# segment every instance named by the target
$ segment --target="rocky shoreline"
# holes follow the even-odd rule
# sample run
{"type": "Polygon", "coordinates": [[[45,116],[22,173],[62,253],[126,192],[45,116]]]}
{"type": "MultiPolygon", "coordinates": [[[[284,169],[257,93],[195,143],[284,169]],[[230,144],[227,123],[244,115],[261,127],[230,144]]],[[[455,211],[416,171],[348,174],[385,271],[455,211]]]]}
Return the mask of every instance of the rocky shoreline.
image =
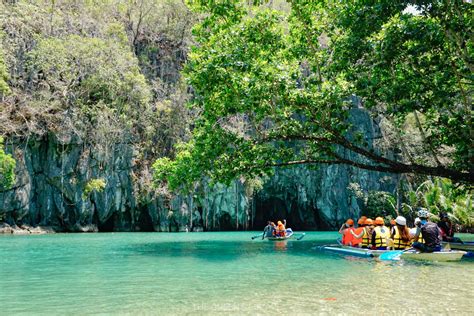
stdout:
{"type": "Polygon", "coordinates": [[[5,223],[0,223],[0,234],[6,234],[23,235],[36,234],[34,235],[47,234],[53,234],[57,232],[53,227],[45,226],[37,226],[35,227],[27,225],[23,225],[19,226],[15,225],[11,226],[9,224],[5,223]]]}

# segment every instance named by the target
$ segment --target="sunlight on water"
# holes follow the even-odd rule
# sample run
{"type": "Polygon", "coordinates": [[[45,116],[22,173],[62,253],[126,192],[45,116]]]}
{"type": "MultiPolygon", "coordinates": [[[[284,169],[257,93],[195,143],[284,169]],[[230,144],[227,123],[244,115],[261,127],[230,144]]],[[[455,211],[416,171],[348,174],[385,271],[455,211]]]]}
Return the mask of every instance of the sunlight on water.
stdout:
{"type": "Polygon", "coordinates": [[[325,253],[318,250],[318,246],[334,242],[338,233],[328,232],[309,233],[302,241],[275,242],[251,240],[252,232],[180,234],[154,233],[66,234],[31,236],[0,236],[0,292],[1,314],[72,314],[121,313],[186,314],[273,314],[282,313],[303,314],[432,314],[473,314],[474,272],[474,260],[468,258],[456,263],[438,263],[424,264],[400,261],[389,263],[325,253]]]}

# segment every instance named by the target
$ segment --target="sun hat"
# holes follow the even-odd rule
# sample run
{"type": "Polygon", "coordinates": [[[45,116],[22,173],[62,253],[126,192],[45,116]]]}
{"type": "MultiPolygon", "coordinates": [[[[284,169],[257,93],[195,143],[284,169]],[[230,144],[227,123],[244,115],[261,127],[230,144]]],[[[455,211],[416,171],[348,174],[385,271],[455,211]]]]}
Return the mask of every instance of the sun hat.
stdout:
{"type": "Polygon", "coordinates": [[[396,224],[403,226],[407,225],[406,224],[406,218],[402,216],[398,216],[395,220],[396,224]]]}

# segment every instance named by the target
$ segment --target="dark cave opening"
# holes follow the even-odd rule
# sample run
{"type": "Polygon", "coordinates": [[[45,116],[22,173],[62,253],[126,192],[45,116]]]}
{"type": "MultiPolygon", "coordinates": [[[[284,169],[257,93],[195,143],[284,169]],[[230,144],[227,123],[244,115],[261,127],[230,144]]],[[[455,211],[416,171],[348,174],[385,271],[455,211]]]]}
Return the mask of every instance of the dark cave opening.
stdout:
{"type": "Polygon", "coordinates": [[[98,220],[98,231],[101,232],[114,232],[116,218],[116,214],[114,213],[113,215],[108,218],[105,222],[101,223],[98,220]]]}
{"type": "Polygon", "coordinates": [[[140,215],[137,224],[139,231],[146,232],[152,232],[154,231],[154,227],[152,219],[147,210],[142,210],[140,213],[140,215]]]}
{"type": "Polygon", "coordinates": [[[292,209],[287,209],[286,202],[278,198],[271,197],[266,199],[256,199],[256,205],[254,223],[252,229],[257,230],[263,229],[267,223],[267,221],[272,221],[276,223],[279,220],[287,219],[287,227],[295,230],[325,230],[328,228],[319,214],[319,210],[313,207],[308,207],[301,210],[296,202],[290,204],[292,209]]]}

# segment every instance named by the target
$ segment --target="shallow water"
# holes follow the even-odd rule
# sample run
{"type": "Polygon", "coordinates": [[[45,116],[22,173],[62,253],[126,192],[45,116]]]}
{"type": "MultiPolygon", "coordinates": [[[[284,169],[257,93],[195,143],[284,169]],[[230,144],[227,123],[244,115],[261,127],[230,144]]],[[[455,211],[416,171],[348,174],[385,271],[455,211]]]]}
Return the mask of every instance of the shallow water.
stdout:
{"type": "MultiPolygon", "coordinates": [[[[226,233],[128,233],[64,234],[33,236],[0,236],[0,314],[114,314],[119,313],[199,315],[204,314],[276,314],[280,313],[301,315],[312,314],[429,314],[472,315],[474,311],[474,259],[469,259],[454,263],[379,262],[375,260],[328,254],[317,249],[319,245],[332,243],[339,234],[332,232],[311,232],[301,241],[274,242],[249,239],[257,233],[247,232],[226,233]]],[[[474,239],[472,235],[464,235],[465,240],[474,239]]]]}

